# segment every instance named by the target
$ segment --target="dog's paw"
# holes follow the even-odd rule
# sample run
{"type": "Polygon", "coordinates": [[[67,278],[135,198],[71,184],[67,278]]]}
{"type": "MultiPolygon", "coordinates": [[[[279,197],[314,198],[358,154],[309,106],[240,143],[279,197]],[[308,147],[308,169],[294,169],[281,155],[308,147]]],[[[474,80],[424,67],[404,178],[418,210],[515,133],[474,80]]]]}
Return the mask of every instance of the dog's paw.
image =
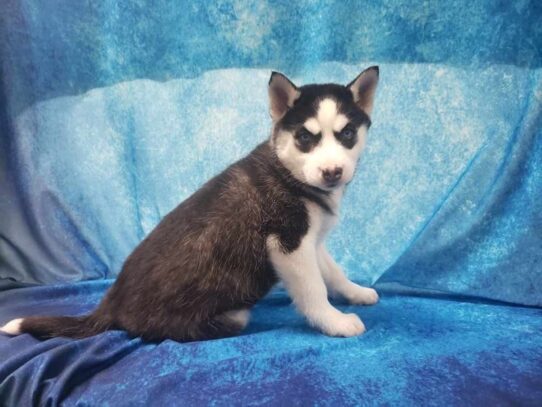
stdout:
{"type": "Polygon", "coordinates": [[[328,321],[322,328],[324,333],[330,336],[341,337],[351,337],[363,334],[366,329],[363,323],[359,317],[355,314],[346,314],[340,313],[333,319],[328,321]]]}
{"type": "Polygon", "coordinates": [[[379,301],[379,295],[374,289],[360,286],[356,284],[352,284],[349,288],[347,292],[344,293],[345,298],[352,304],[365,305],[373,305],[379,301]]]}

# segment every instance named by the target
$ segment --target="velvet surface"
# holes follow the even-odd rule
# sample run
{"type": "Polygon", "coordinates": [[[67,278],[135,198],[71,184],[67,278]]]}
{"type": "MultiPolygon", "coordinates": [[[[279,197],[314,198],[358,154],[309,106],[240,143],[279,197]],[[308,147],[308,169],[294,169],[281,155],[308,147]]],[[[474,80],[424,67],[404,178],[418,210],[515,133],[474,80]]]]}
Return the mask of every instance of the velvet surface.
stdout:
{"type": "Polygon", "coordinates": [[[328,240],[330,251],[354,281],[375,286],[385,294],[381,304],[371,308],[350,307],[364,319],[369,330],[363,337],[345,340],[326,338],[307,328],[280,290],[258,306],[248,331],[242,337],[205,343],[148,345],[115,331],[77,342],[59,338],[41,343],[28,336],[0,338],[0,400],[9,405],[43,402],[88,405],[143,404],[150,401],[232,404],[261,404],[294,401],[298,404],[482,404],[540,404],[541,372],[540,307],[542,303],[542,15],[542,3],[536,1],[414,2],[404,0],[352,1],[229,1],[203,2],[131,1],[74,2],[67,0],[3,0],[0,15],[0,320],[32,314],[76,314],[90,310],[120,270],[123,260],[164,215],[225,166],[243,156],[270,134],[266,87],[271,70],[281,70],[299,84],[314,82],[348,82],[370,64],[380,64],[381,80],[376,97],[373,122],[355,180],[349,185],[341,211],[341,224],[328,240]]]}
{"type": "MultiPolygon", "coordinates": [[[[140,339],[130,339],[124,332],[113,331],[83,340],[60,338],[40,342],[26,334],[12,339],[0,334],[0,397],[6,405],[60,405],[99,406],[198,405],[342,405],[349,406],[372,405],[538,405],[542,397],[542,348],[540,344],[542,313],[540,309],[474,302],[456,298],[404,296],[381,291],[382,299],[378,305],[367,307],[339,305],[345,311],[358,313],[369,329],[363,336],[349,339],[326,337],[307,327],[302,317],[295,313],[285,293],[278,289],[256,306],[250,324],[241,336],[228,339],[180,344],[169,340],[156,344],[142,343],[140,339]]],[[[16,289],[0,293],[0,320],[28,314],[63,314],[84,313],[91,309],[109,285],[110,281],[96,281],[69,285],[16,289]]]]}

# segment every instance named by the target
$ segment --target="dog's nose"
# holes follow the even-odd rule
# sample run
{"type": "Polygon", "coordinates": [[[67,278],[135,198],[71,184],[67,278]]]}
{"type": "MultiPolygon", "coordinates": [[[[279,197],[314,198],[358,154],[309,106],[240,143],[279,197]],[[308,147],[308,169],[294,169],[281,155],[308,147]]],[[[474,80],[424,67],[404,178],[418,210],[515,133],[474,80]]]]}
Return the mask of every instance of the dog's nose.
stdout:
{"type": "Polygon", "coordinates": [[[344,170],[340,167],[336,167],[333,169],[328,169],[322,170],[322,174],[323,178],[326,183],[333,183],[337,182],[341,178],[343,171],[344,170]]]}

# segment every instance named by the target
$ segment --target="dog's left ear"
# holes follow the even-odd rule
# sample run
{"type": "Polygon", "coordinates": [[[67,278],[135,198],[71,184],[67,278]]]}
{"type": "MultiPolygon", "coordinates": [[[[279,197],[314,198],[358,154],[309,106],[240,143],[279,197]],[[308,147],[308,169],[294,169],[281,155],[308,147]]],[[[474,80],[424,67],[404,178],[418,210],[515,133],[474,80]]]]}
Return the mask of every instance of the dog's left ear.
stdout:
{"type": "Polygon", "coordinates": [[[358,75],[352,82],[347,85],[348,89],[352,92],[355,103],[365,112],[370,116],[372,113],[374,97],[379,77],[379,66],[373,66],[368,68],[358,75]]]}
{"type": "Polygon", "coordinates": [[[288,110],[292,107],[294,102],[299,96],[300,92],[296,86],[283,74],[273,71],[269,81],[269,85],[268,89],[270,102],[270,113],[273,121],[277,121],[281,119],[288,110]]]}

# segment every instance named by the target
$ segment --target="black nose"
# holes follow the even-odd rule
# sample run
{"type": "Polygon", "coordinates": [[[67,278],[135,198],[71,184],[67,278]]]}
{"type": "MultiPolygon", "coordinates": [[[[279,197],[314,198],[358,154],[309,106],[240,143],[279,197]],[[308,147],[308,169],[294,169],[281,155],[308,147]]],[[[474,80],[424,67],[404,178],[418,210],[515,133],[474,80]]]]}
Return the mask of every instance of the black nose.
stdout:
{"type": "Polygon", "coordinates": [[[336,182],[341,178],[342,174],[343,171],[341,167],[336,167],[333,169],[326,169],[322,171],[323,179],[328,183],[332,183],[336,182]]]}

